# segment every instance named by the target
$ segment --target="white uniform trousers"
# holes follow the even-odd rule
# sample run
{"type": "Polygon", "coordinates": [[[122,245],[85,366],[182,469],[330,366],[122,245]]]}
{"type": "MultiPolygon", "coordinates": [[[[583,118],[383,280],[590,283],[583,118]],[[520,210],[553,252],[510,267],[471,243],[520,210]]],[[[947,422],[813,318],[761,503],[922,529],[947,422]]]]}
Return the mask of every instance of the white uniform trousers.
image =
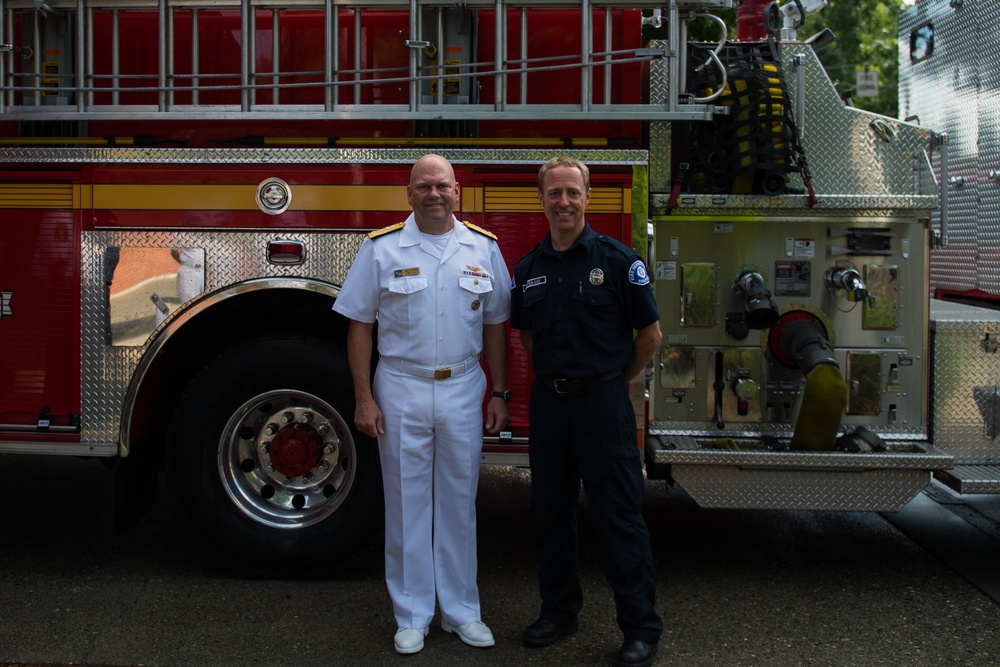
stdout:
{"type": "Polygon", "coordinates": [[[477,575],[476,500],[483,435],[482,401],[486,385],[485,373],[479,366],[463,375],[440,380],[412,376],[379,363],[373,383],[374,398],[383,414],[384,434],[378,437],[385,497],[385,574],[398,628],[427,628],[435,612],[435,596],[439,602],[443,621],[457,625],[481,620],[477,575]]]}

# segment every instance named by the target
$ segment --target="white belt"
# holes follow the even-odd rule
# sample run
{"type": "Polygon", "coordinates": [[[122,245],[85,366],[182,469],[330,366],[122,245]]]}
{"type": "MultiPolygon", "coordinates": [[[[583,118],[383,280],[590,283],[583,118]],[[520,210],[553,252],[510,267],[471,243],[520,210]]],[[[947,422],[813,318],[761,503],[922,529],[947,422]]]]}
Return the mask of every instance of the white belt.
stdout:
{"type": "Polygon", "coordinates": [[[463,375],[480,366],[478,355],[465,360],[445,367],[437,367],[439,368],[421,366],[397,359],[382,357],[379,361],[405,374],[437,380],[442,380],[450,377],[463,375]]]}

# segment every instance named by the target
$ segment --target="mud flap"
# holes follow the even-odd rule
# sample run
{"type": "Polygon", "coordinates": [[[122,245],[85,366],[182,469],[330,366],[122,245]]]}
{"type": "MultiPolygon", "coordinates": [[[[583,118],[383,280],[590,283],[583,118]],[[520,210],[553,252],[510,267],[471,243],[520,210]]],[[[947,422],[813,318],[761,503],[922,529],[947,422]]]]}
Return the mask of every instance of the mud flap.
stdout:
{"type": "Polygon", "coordinates": [[[159,468],[154,452],[154,448],[138,443],[126,458],[120,456],[115,459],[115,489],[113,527],[116,532],[127,530],[151,509],[155,502],[159,481],[159,468]]]}

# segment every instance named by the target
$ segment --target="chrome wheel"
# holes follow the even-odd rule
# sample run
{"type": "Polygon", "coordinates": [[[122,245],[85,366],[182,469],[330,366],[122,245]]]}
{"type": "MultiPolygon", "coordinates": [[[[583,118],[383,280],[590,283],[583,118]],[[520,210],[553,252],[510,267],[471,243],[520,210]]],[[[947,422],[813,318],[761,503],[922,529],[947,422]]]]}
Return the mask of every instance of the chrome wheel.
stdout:
{"type": "Polygon", "coordinates": [[[218,451],[218,471],[225,491],[236,506],[254,521],[273,527],[293,529],[315,524],[334,514],[348,495],[354,482],[356,463],[355,443],[347,424],[337,410],[315,395],[293,390],[275,390],[253,397],[234,412],[222,433],[218,451]]]}

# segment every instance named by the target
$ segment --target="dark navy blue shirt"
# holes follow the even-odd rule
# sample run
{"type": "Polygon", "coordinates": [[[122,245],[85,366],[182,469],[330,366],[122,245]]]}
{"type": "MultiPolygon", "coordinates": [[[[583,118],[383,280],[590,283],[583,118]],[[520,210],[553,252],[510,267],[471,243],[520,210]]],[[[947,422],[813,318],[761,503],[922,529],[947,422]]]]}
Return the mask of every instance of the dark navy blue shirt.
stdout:
{"type": "Polygon", "coordinates": [[[634,251],[610,237],[596,234],[588,223],[574,244],[564,252],[553,249],[550,233],[516,264],[512,285],[511,325],[514,329],[531,331],[533,344],[532,362],[536,376],[547,379],[596,377],[616,370],[623,371],[633,362],[633,332],[660,320],[645,264],[634,251]]]}

